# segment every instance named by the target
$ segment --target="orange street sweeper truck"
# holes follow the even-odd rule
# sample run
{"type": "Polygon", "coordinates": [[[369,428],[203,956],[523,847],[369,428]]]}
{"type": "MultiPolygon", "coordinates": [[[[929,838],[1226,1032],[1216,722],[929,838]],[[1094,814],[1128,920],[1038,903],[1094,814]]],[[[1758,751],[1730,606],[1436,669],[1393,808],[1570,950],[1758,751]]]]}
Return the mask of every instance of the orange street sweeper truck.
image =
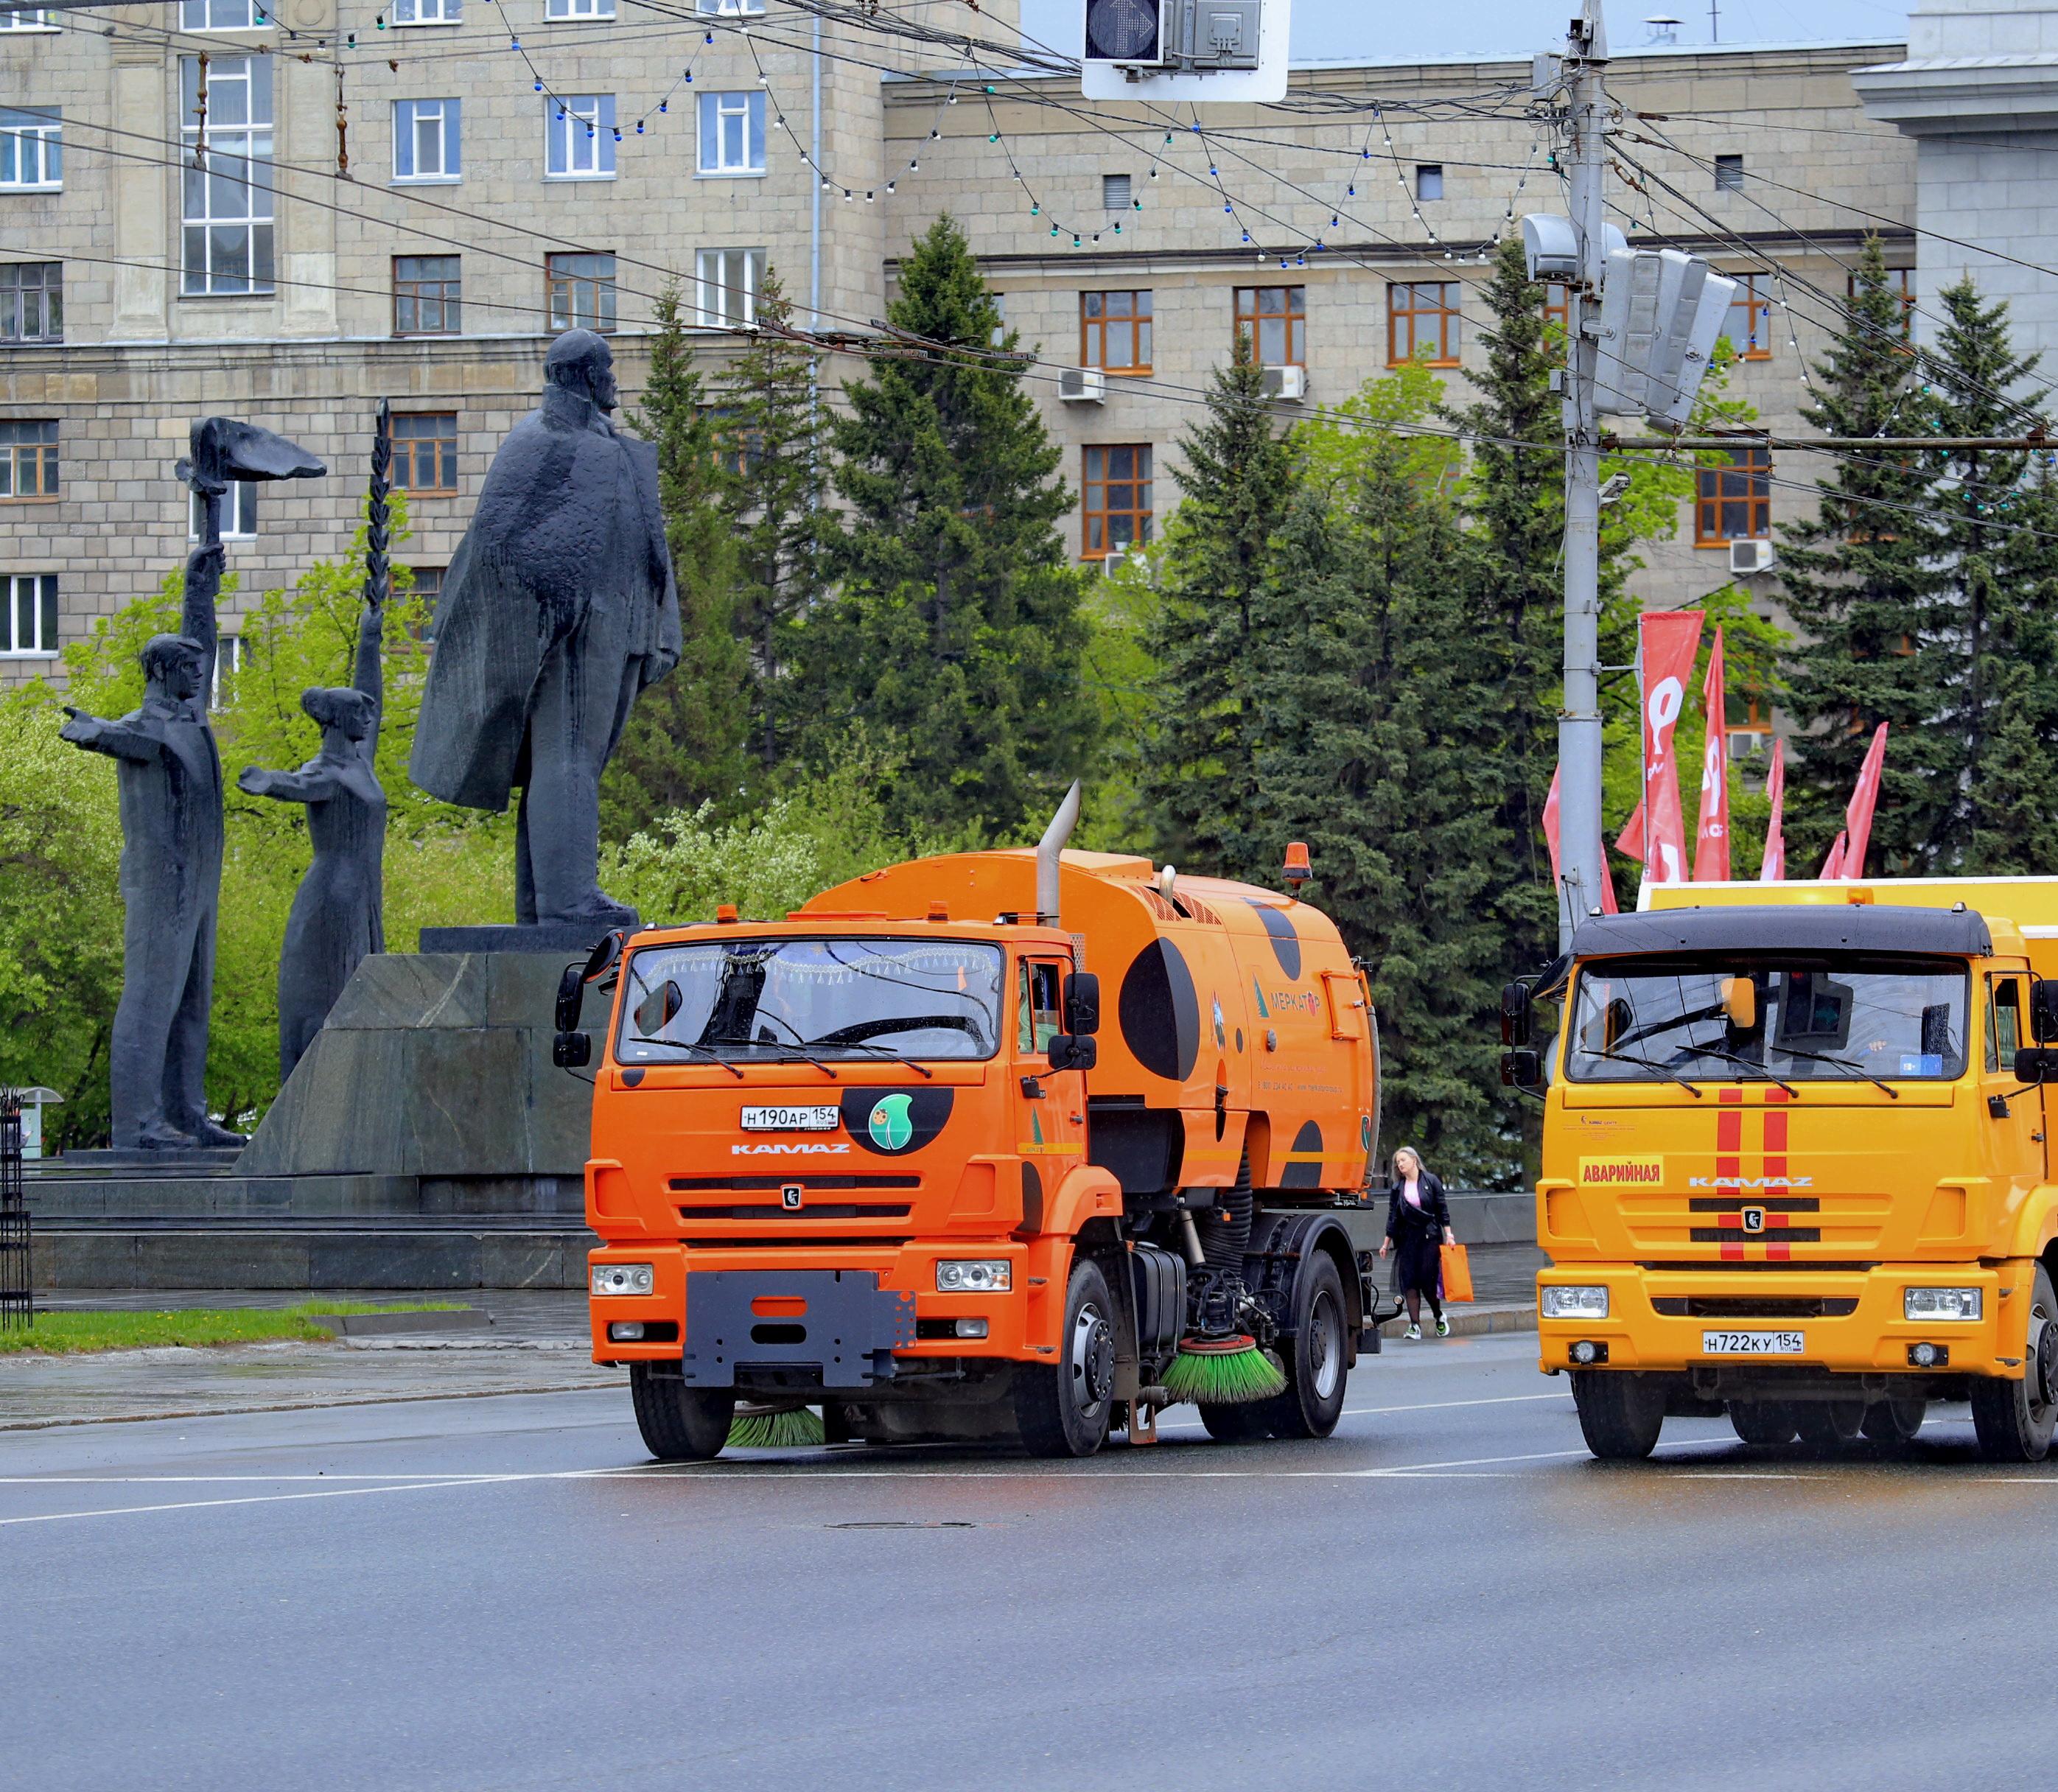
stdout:
{"type": "Polygon", "coordinates": [[[610,937],[560,990],[558,1061],[596,1064],[587,1197],[594,1357],[628,1367],[642,1436],[661,1459],[709,1458],[725,1447],[739,1401],[758,1413],[820,1408],[830,1440],[1012,1440],[1048,1456],[1091,1454],[1115,1428],[1148,1442],[1160,1407],[1189,1397],[1215,1437],[1321,1437],[1335,1426],[1359,1348],[1377,1349],[1370,1271],[1376,1219],[1363,1192],[1377,1134],[1377,1035],[1366,984],[1328,918],[1290,894],[1158,872],[1142,858],[1062,851],[1079,806],[1075,786],[1038,848],[939,856],[865,874],[775,922],[741,920],[725,905],[713,922],[610,937]],[[600,1051],[582,1027],[582,1003],[612,991],[600,1051]]]}

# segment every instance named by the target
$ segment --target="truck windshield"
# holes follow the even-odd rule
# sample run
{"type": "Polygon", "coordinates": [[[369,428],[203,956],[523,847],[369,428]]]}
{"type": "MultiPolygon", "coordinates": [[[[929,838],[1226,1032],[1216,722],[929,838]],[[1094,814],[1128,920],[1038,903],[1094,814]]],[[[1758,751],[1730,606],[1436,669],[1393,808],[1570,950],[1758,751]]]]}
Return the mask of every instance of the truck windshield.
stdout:
{"type": "Polygon", "coordinates": [[[1883,956],[1765,954],[1609,959],[1580,968],[1571,1012],[1566,1069],[1571,1080],[1591,1083],[1772,1079],[1790,1083],[1872,1079],[1889,1081],[1956,1079],[1966,1068],[1969,968],[1961,962],[1883,956]]]}
{"type": "Polygon", "coordinates": [[[968,941],[839,937],[723,940],[646,948],[630,956],[615,1058],[625,1064],[719,1059],[767,1063],[789,1059],[983,1059],[997,1049],[1003,962],[999,948],[968,941]]]}

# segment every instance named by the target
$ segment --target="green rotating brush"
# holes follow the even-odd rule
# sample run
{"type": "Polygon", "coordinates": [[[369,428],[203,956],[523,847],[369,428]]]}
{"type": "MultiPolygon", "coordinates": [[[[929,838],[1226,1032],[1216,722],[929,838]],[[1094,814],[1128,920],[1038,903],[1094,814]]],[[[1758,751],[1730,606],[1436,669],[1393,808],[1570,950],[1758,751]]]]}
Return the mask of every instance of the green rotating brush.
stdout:
{"type": "Polygon", "coordinates": [[[810,1407],[780,1407],[738,1405],[726,1443],[730,1448],[800,1448],[823,1444],[827,1440],[822,1417],[810,1407]]]}
{"type": "Polygon", "coordinates": [[[1246,1333],[1213,1338],[1186,1337],[1162,1377],[1162,1385],[1174,1400],[1216,1405],[1246,1403],[1269,1398],[1285,1390],[1287,1383],[1281,1368],[1246,1333]]]}

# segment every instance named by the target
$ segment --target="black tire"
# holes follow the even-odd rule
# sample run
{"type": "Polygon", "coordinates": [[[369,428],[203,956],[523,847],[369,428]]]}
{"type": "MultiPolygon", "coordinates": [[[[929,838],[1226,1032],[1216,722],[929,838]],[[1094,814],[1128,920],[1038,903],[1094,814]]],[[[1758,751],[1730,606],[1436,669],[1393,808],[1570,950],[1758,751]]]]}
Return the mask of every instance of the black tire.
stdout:
{"type": "Polygon", "coordinates": [[[1972,1414],[1982,1456],[1988,1461],[2019,1463],[2041,1461],[2049,1454],[2058,1421],[2058,1299],[2046,1269],[2040,1264],[2034,1273],[2032,1301],[2025,1324],[2024,1375],[2020,1379],[1978,1378],[1971,1384],[1972,1414]]]}
{"type": "Polygon", "coordinates": [[[637,1363],[631,1365],[630,1381],[633,1404],[639,1431],[650,1454],[661,1460],[706,1460],[716,1457],[725,1445],[733,1418],[736,1396],[733,1391],[689,1389],[677,1373],[661,1374],[654,1364],[637,1363]]]}
{"type": "Polygon", "coordinates": [[[1876,1443],[1901,1446],[1913,1441],[1918,1433],[1925,1417],[1926,1402],[1918,1398],[1877,1401],[1867,1408],[1862,1426],[1863,1436],[1876,1443]]]}
{"type": "Polygon", "coordinates": [[[1333,1431],[1344,1408],[1348,1376],[1347,1313],[1341,1279],[1333,1258],[1319,1249],[1304,1266],[1293,1314],[1295,1335],[1284,1343],[1283,1365],[1289,1383],[1283,1393],[1261,1403],[1266,1428],[1275,1438],[1324,1439],[1333,1431]]]}
{"type": "Polygon", "coordinates": [[[1583,1439],[1592,1454],[1603,1460],[1641,1460],[1648,1457],[1658,1442],[1664,1418],[1664,1391],[1635,1372],[1595,1370],[1571,1371],[1572,1389],[1583,1439]]]}
{"type": "Polygon", "coordinates": [[[1866,1404],[1861,1400],[1797,1401],[1794,1415],[1802,1441],[1813,1449],[1826,1451],[1845,1448],[1858,1440],[1866,1416],[1866,1404]]]}
{"type": "Polygon", "coordinates": [[[1032,1455],[1046,1457],[1086,1457],[1098,1451],[1107,1436],[1112,1413],[1114,1345],[1114,1306],[1105,1278],[1096,1263],[1084,1259],[1075,1263],[1069,1281],[1057,1363],[1024,1366],[1016,1372],[1012,1401],[1022,1442],[1032,1455]]]}
{"type": "Polygon", "coordinates": [[[1792,1444],[1797,1435],[1797,1424],[1791,1408],[1781,1401],[1729,1401],[1728,1415],[1738,1438],[1749,1445],[1776,1448],[1792,1444]]]}
{"type": "Polygon", "coordinates": [[[1201,1404],[1198,1408],[1201,1421],[1211,1438],[1218,1442],[1231,1444],[1261,1440],[1272,1434],[1265,1410],[1270,1402],[1246,1402],[1230,1404],[1201,1404]]]}

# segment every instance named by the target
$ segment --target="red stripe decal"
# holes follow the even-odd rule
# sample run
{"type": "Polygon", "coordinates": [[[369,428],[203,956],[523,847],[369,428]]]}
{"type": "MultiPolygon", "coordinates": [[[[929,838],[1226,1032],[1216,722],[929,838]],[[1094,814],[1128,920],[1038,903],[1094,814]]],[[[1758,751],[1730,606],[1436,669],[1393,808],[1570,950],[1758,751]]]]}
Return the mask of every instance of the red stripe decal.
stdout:
{"type": "Polygon", "coordinates": [[[1719,1153],[1733,1154],[1740,1153],[1742,1143],[1742,1117],[1740,1113],[1725,1112],[1718,1115],[1717,1131],[1717,1149],[1719,1153]]]}
{"type": "MultiPolygon", "coordinates": [[[[1767,1154],[1784,1153],[1787,1148],[1789,1116],[1783,1113],[1768,1111],[1765,1116],[1765,1148],[1767,1154]]],[[[1768,1099],[1780,1091],[1768,1091],[1768,1099]]]]}
{"type": "Polygon", "coordinates": [[[1721,1258],[1726,1261],[1742,1261],[1745,1257],[1745,1248],[1740,1244],[1726,1244],[1720,1246],[1721,1258]]]}
{"type": "Polygon", "coordinates": [[[1766,1248],[1767,1259],[1783,1261],[1790,1260],[1792,1246],[1786,1242],[1768,1242],[1766,1248]]]}

